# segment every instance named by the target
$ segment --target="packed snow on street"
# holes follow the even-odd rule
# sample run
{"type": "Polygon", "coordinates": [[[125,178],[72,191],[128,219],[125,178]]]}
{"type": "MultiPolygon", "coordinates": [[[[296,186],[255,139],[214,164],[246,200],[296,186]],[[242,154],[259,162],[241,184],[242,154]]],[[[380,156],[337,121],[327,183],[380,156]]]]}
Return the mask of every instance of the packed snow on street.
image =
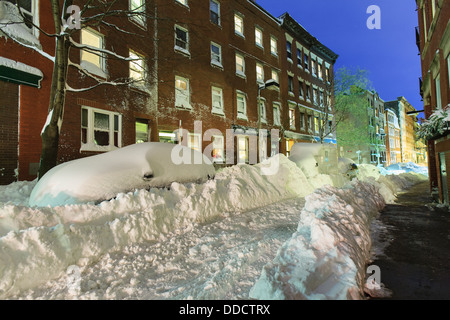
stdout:
{"type": "Polygon", "coordinates": [[[110,152],[99,157],[80,160],[56,167],[39,181],[23,181],[0,187],[0,299],[306,299],[365,299],[365,293],[375,288],[366,283],[366,268],[373,250],[371,236],[373,222],[386,203],[394,203],[399,192],[427,179],[426,170],[409,164],[400,164],[391,170],[370,165],[352,166],[351,160],[341,159],[334,173],[323,173],[314,153],[292,154],[290,158],[280,154],[255,165],[241,164],[215,170],[207,163],[193,170],[188,167],[164,168],[169,152],[159,145],[145,144],[129,149],[129,161],[116,160],[127,154],[110,152]],[[279,169],[275,175],[264,174],[264,169],[275,166],[279,169]],[[81,172],[87,165],[90,171],[81,172]]]}

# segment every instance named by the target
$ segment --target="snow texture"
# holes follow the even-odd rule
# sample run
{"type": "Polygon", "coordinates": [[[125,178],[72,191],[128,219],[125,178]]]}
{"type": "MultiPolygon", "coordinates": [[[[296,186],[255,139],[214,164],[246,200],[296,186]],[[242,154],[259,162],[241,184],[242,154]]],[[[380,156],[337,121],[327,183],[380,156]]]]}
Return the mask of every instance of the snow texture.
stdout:
{"type": "MultiPolygon", "coordinates": [[[[378,191],[381,187],[392,201],[395,192],[420,180],[419,175],[412,173],[376,177],[375,173],[368,170],[361,172],[359,179],[339,188],[324,184],[330,182],[341,187],[346,178],[327,178],[314,171],[316,164],[310,158],[294,163],[281,154],[267,160],[279,164],[278,175],[261,175],[263,165],[237,165],[217,171],[214,178],[201,183],[187,182],[172,182],[168,188],[123,189],[100,203],[89,202],[78,204],[40,207],[29,205],[30,193],[39,191],[42,187],[36,182],[20,182],[0,187],[0,299],[22,296],[58,298],[57,287],[63,288],[65,298],[78,298],[80,293],[86,299],[136,298],[136,294],[143,293],[140,298],[229,299],[254,297],[279,298],[335,298],[340,299],[360,297],[362,277],[361,267],[366,261],[370,243],[366,226],[382,205],[383,193],[378,191]],[[67,269],[75,266],[81,270],[88,282],[83,282],[82,290],[75,295],[67,291],[67,269]],[[278,235],[276,225],[283,225],[283,218],[288,226],[278,235]],[[346,283],[338,283],[332,272],[342,276],[346,283]],[[298,216],[300,220],[294,236],[290,239],[298,216]],[[47,284],[51,285],[41,295],[39,288],[47,284]],[[259,288],[274,288],[264,295],[259,288]],[[249,272],[248,276],[239,266],[245,266],[249,272]],[[283,275],[282,284],[274,274],[283,275]],[[304,196],[308,204],[302,210],[304,196]],[[303,268],[295,266],[299,260],[303,268]],[[227,283],[237,281],[236,286],[227,283]],[[187,265],[193,269],[184,270],[187,265]]],[[[149,167],[157,177],[157,169],[137,156],[136,163],[144,167],[127,165],[130,180],[141,178],[149,167]]],[[[61,180],[60,189],[76,178],[73,173],[61,180]]],[[[90,182],[102,188],[98,179],[90,182]]],[[[113,164],[99,161],[110,168],[113,164]]]]}
{"type": "Polygon", "coordinates": [[[31,74],[43,77],[43,72],[38,69],[20,62],[15,61],[4,57],[0,57],[0,66],[4,66],[17,70],[31,74]]]}

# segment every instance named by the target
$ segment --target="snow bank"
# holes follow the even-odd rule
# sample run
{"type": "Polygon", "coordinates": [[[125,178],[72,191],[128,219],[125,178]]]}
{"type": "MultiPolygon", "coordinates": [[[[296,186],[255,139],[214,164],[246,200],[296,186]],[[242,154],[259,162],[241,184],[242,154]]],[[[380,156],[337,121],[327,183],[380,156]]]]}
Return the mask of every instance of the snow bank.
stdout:
{"type": "Polygon", "coordinates": [[[156,142],[149,142],[129,146],[112,151],[63,163],[53,168],[40,179],[31,194],[29,205],[34,206],[57,206],[107,200],[115,197],[118,193],[153,187],[167,187],[173,182],[185,183],[190,182],[203,182],[215,176],[215,170],[208,158],[199,152],[183,146],[156,142]],[[187,161],[180,163],[182,158],[187,161]],[[181,159],[171,159],[176,156],[181,159]]]}
{"type": "Polygon", "coordinates": [[[126,193],[120,193],[113,199],[96,205],[92,203],[51,207],[42,207],[16,206],[9,202],[0,205],[0,299],[24,289],[30,288],[61,275],[68,266],[75,264],[81,266],[91,263],[106,253],[129,244],[149,240],[161,240],[173,234],[189,231],[196,223],[203,223],[218,217],[248,210],[293,197],[303,197],[314,191],[303,172],[283,155],[278,155],[268,160],[279,162],[278,175],[261,175],[261,165],[239,165],[226,168],[216,174],[215,178],[202,184],[189,183],[183,184],[175,182],[171,184],[169,189],[142,189],[126,193]]]}
{"type": "Polygon", "coordinates": [[[264,267],[261,276],[250,292],[250,297],[258,299],[358,299],[363,296],[363,288],[365,276],[365,263],[369,259],[371,243],[370,232],[370,222],[384,206],[384,199],[373,185],[356,180],[340,190],[331,186],[325,186],[306,197],[306,203],[301,213],[297,230],[292,236],[280,249],[275,259],[264,267]]]}

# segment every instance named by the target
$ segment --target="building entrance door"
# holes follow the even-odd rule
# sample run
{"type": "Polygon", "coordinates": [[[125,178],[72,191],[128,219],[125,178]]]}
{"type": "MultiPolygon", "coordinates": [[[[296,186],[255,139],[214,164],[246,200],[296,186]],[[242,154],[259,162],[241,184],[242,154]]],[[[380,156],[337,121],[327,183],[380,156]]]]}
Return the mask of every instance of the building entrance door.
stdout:
{"type": "Polygon", "coordinates": [[[439,156],[440,169],[442,193],[443,197],[442,198],[445,203],[449,203],[448,194],[448,190],[446,166],[445,153],[440,151],[439,156]]]}

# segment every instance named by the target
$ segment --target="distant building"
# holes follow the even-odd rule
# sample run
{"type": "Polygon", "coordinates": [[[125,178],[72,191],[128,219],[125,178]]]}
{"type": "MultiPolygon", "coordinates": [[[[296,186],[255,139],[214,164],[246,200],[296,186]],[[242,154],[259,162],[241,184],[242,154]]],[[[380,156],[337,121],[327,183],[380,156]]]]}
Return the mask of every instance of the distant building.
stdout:
{"type": "MultiPolygon", "coordinates": [[[[421,60],[422,76],[420,80],[421,85],[420,89],[423,99],[425,119],[428,119],[435,110],[444,108],[450,104],[450,88],[449,84],[450,72],[450,1],[444,0],[416,0],[419,25],[416,29],[416,38],[421,60]]],[[[443,134],[437,134],[429,137],[427,142],[430,188],[432,192],[438,190],[440,201],[449,203],[449,187],[450,182],[449,175],[446,173],[450,171],[450,139],[448,131],[443,134]]]]}
{"type": "Polygon", "coordinates": [[[389,165],[401,162],[401,147],[400,132],[400,128],[398,118],[395,112],[388,108],[385,108],[385,128],[386,138],[385,136],[387,155],[387,165],[389,165]]]}
{"type": "Polygon", "coordinates": [[[391,110],[394,111],[399,120],[400,131],[401,149],[401,162],[416,162],[416,148],[415,150],[416,140],[415,131],[416,127],[417,117],[415,113],[408,114],[408,112],[414,112],[417,110],[403,97],[399,97],[397,100],[385,102],[385,106],[391,110]]]}

